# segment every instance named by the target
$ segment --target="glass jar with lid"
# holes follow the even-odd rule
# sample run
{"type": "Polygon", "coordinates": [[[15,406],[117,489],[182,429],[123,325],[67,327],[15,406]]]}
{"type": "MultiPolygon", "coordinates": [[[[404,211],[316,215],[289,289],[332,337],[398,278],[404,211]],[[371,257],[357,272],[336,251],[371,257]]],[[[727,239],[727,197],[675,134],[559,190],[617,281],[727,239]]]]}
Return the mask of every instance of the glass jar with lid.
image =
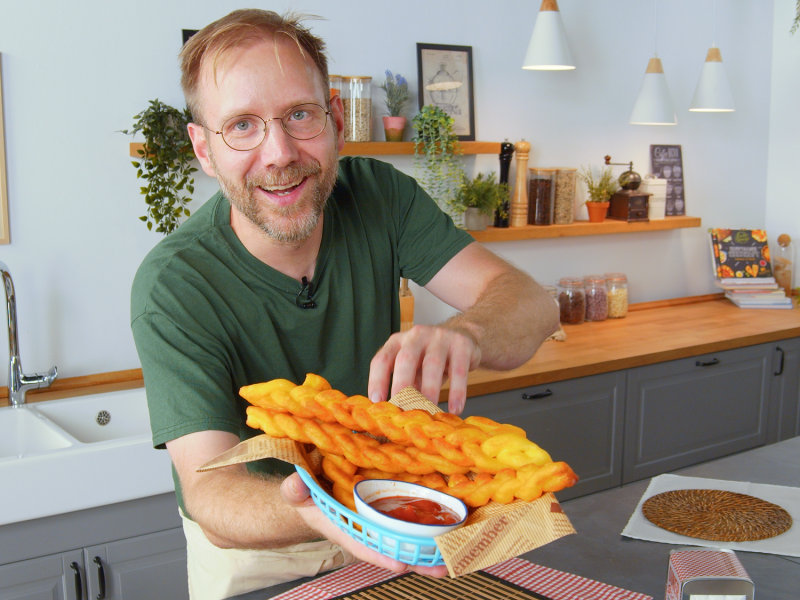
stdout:
{"type": "Polygon", "coordinates": [[[593,321],[604,321],[608,316],[608,296],[606,284],[606,277],[601,275],[589,275],[584,278],[586,298],[586,319],[593,321]]]}
{"type": "Polygon", "coordinates": [[[366,142],[371,140],[371,82],[372,78],[368,76],[342,76],[342,98],[344,106],[345,141],[352,142],[366,142]]]}
{"type": "Polygon", "coordinates": [[[628,307],[628,300],[627,279],[624,273],[605,273],[608,296],[608,318],[622,318],[627,315],[628,307]]]}
{"type": "Polygon", "coordinates": [[[564,324],[579,324],[584,322],[586,309],[586,301],[583,278],[575,277],[566,277],[560,279],[558,285],[558,298],[560,313],[560,322],[564,324]]]}
{"type": "Polygon", "coordinates": [[[551,225],[553,221],[554,202],[556,187],[556,177],[557,169],[549,168],[529,168],[530,175],[528,205],[528,225],[551,225]]]}
{"type": "Polygon", "coordinates": [[[557,168],[554,202],[554,209],[553,224],[571,224],[574,220],[574,205],[577,175],[577,170],[574,168],[557,168]]]}

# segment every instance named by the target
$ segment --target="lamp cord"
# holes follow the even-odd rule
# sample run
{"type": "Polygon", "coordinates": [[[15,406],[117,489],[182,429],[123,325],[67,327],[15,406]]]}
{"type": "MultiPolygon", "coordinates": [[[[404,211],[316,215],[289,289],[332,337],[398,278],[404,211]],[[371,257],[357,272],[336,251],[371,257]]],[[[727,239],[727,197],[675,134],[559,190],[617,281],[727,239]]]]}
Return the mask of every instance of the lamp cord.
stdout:
{"type": "Polygon", "coordinates": [[[654,0],[655,10],[655,34],[654,39],[655,41],[654,56],[657,57],[657,52],[658,30],[658,0],[654,0]]]}

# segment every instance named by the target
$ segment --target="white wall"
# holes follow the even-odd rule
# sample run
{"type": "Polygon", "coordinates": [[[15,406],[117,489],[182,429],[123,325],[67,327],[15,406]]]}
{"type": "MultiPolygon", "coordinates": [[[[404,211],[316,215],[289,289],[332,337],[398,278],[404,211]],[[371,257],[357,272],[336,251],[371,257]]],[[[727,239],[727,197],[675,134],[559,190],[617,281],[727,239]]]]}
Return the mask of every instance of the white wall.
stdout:
{"type": "Polygon", "coordinates": [[[800,52],[800,29],[793,35],[789,32],[796,13],[796,0],[775,0],[774,25],[769,141],[769,156],[767,176],[766,226],[770,236],[770,243],[774,254],[777,248],[776,237],[784,233],[790,235],[794,244],[795,285],[800,287],[800,270],[796,267],[800,254],[800,198],[797,173],[800,162],[800,146],[797,141],[800,130],[800,52]]]}
{"type": "MultiPolygon", "coordinates": [[[[688,213],[703,218],[703,228],[664,232],[489,244],[490,248],[531,272],[541,283],[552,284],[561,276],[614,270],[629,274],[631,301],[638,302],[713,292],[705,234],[706,227],[764,227],[768,216],[780,225],[791,187],[788,168],[781,165],[782,188],[767,163],[768,151],[786,157],[792,133],[775,121],[770,145],[770,102],[773,31],[789,31],[793,0],[779,0],[773,24],[773,3],[760,0],[719,0],[715,43],[721,48],[738,109],[732,114],[694,114],[687,111],[712,35],[713,0],[670,0],[659,4],[658,47],[678,114],[676,127],[646,127],[627,124],[648,60],[654,53],[654,3],[637,0],[562,0],[560,5],[577,70],[557,73],[523,71],[520,66],[539,7],[539,0],[409,0],[403,4],[367,0],[305,0],[293,6],[328,18],[314,24],[314,30],[328,40],[333,73],[370,74],[378,81],[387,67],[408,77],[416,94],[416,42],[473,46],[477,135],[480,140],[526,139],[533,145],[529,166],[600,166],[606,153],[617,163],[633,160],[636,171],[647,173],[650,144],[682,144],[688,213]],[[768,173],[771,201],[766,202],[768,173]]],[[[228,0],[143,0],[134,3],[105,0],[31,0],[24,2],[0,0],[0,50],[2,57],[11,244],[0,248],[0,259],[9,265],[16,285],[23,366],[28,373],[59,365],[62,378],[139,367],[127,316],[130,284],[140,260],[159,239],[138,220],[145,207],[128,153],[129,137],[120,133],[153,98],[182,107],[176,60],[183,28],[198,29],[242,4],[228,0]]],[[[794,108],[798,37],[773,42],[793,47],[793,62],[781,59],[772,67],[788,81],[774,81],[772,108],[797,123],[794,108]]],[[[450,311],[417,289],[417,321],[434,322],[450,311]]],[[[216,190],[214,181],[198,172],[196,206],[216,190]]],[[[470,170],[498,170],[497,157],[466,158],[470,170]]],[[[283,12],[290,0],[258,4],[283,12]]],[[[413,171],[409,158],[394,161],[405,172],[413,171]]],[[[6,361],[6,348],[0,343],[0,361],[6,361]]]]}

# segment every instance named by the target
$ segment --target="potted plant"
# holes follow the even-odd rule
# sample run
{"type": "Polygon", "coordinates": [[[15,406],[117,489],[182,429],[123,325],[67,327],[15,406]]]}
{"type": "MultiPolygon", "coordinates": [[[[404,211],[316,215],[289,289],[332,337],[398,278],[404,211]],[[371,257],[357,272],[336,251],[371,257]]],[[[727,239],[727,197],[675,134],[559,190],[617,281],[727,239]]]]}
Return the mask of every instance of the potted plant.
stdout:
{"type": "Polygon", "coordinates": [[[509,201],[509,185],[496,181],[496,174],[493,172],[486,176],[480,172],[472,181],[464,175],[454,197],[450,202],[450,206],[453,211],[464,216],[464,226],[466,230],[479,231],[485,230],[497,211],[501,219],[506,217],[505,203],[509,201]]]}
{"type": "Polygon", "coordinates": [[[138,151],[142,159],[131,162],[137,170],[137,178],[147,179],[147,186],[140,188],[147,205],[147,214],[139,218],[152,230],[154,225],[157,232],[169,234],[179,226],[179,217],[191,215],[187,205],[194,191],[192,174],[198,170],[191,164],[195,157],[186,126],[192,120],[189,110],[180,111],[155,99],[148,108],[136,115],[133,128],[121,132],[132,136],[140,130],[145,137],[144,148],[138,151]]]}
{"type": "Polygon", "coordinates": [[[598,178],[595,178],[591,170],[582,168],[577,175],[587,186],[589,194],[589,198],[585,203],[589,212],[589,222],[602,222],[605,218],[609,205],[611,196],[620,188],[618,181],[613,176],[611,167],[602,170],[598,178]]]}
{"type": "Polygon", "coordinates": [[[414,151],[414,176],[420,184],[444,211],[448,211],[457,223],[461,220],[461,215],[453,214],[450,204],[464,175],[463,168],[459,157],[462,153],[457,136],[453,131],[454,119],[440,108],[433,105],[425,105],[422,109],[412,120],[414,151]]]}
{"type": "Polygon", "coordinates": [[[393,76],[390,70],[385,70],[386,78],[383,84],[379,86],[385,93],[385,105],[390,116],[384,116],[383,119],[386,141],[393,142],[397,142],[402,141],[406,122],[406,117],[401,115],[405,105],[409,99],[409,95],[408,84],[405,78],[399,74],[393,76]]]}

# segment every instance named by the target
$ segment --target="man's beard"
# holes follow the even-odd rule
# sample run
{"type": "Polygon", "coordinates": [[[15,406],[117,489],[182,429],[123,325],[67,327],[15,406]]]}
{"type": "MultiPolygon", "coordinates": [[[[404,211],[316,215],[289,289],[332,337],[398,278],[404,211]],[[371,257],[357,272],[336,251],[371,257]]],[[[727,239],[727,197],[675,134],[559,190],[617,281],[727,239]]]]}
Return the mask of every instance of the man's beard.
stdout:
{"type": "Polygon", "coordinates": [[[325,205],[334,187],[338,173],[338,153],[334,148],[326,169],[315,159],[306,164],[293,163],[282,169],[272,169],[250,176],[246,176],[243,182],[236,182],[221,174],[209,144],[209,158],[222,192],[234,207],[271,239],[283,243],[291,243],[302,242],[309,238],[317,226],[325,205]],[[282,207],[261,203],[255,196],[257,188],[268,188],[300,180],[313,176],[318,176],[313,186],[300,201],[288,206],[282,207]]]}

